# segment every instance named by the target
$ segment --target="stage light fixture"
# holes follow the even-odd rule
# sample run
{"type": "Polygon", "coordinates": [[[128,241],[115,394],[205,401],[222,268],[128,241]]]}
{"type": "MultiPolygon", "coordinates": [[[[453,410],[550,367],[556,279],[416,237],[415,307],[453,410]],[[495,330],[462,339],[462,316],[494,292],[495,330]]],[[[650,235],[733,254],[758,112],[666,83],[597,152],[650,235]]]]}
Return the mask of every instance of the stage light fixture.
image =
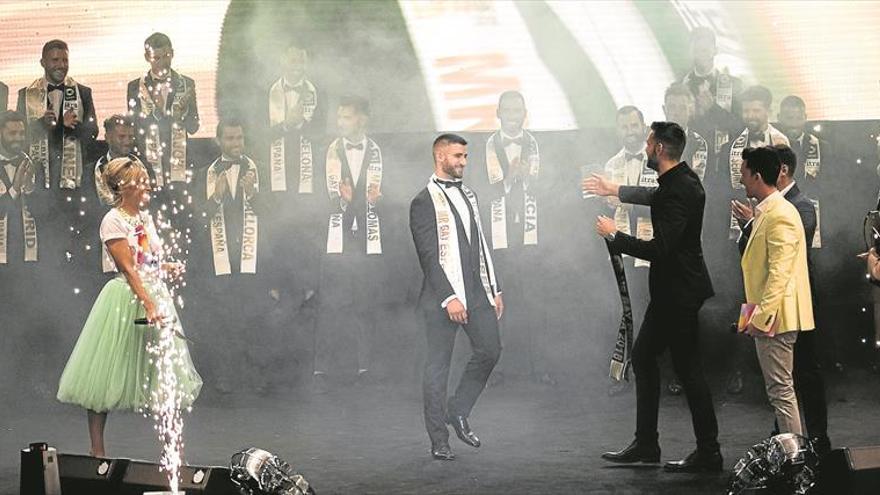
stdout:
{"type": "Polygon", "coordinates": [[[230,462],[231,479],[237,485],[248,495],[314,495],[314,491],[307,481],[300,475],[295,473],[289,464],[276,456],[262,449],[251,447],[233,455],[230,462]]]}

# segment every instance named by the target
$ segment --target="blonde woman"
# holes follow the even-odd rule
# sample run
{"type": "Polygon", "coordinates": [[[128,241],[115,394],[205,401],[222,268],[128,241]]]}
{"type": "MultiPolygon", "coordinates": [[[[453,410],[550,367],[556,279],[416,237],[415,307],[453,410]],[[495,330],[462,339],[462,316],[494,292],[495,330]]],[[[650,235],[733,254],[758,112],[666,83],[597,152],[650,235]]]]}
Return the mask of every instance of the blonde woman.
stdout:
{"type": "MultiPolygon", "coordinates": [[[[162,243],[147,209],[151,192],[147,171],[140,162],[124,157],[110,160],[102,177],[114,200],[113,207],[103,218],[100,228],[104,272],[117,272],[116,277],[106,283],[93,306],[60,379],[57,397],[59,401],[79,405],[86,409],[91,446],[90,454],[97,457],[105,457],[104,428],[109,410],[150,410],[158,385],[158,370],[147,347],[158,339],[157,326],[135,326],[135,319],[146,318],[147,322],[173,325],[177,332],[181,332],[173,300],[162,279],[181,275],[182,266],[175,263],[162,263],[162,243]]],[[[189,407],[199,394],[202,380],[194,368],[184,340],[175,336],[172,350],[180,407],[189,407]]]]}

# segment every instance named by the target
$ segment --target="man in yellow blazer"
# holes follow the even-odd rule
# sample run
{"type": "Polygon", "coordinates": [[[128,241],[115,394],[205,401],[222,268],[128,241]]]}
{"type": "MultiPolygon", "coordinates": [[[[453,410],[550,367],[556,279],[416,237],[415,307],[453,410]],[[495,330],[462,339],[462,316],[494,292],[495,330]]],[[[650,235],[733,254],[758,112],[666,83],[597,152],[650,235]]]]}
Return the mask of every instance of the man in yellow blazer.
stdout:
{"type": "Polygon", "coordinates": [[[781,432],[803,434],[793,378],[793,361],[794,347],[799,331],[814,330],[814,323],[807,260],[807,246],[803,226],[797,209],[775,188],[781,165],[777,152],[769,147],[744,149],[741,181],[748,196],[756,199],[754,226],[741,261],[747,303],[757,305],[744,331],[755,338],[756,349],[770,403],[774,409],[781,432]]]}

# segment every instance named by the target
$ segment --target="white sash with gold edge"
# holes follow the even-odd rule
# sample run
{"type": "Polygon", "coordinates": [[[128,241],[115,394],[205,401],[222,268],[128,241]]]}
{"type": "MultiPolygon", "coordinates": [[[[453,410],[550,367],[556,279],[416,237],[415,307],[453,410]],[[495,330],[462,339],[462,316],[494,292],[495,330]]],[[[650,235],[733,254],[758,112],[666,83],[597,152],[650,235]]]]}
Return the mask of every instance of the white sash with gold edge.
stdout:
{"type": "MultiPolygon", "coordinates": [[[[286,141],[284,136],[274,138],[270,146],[270,167],[271,191],[286,191],[286,141]]],[[[300,150],[299,179],[298,194],[311,194],[313,190],[313,153],[311,141],[300,133],[299,144],[300,150]]],[[[283,79],[279,79],[271,87],[269,93],[269,114],[270,126],[282,125],[286,119],[287,109],[286,93],[283,87],[283,79]]],[[[317,104],[317,92],[315,87],[309,80],[303,80],[304,90],[299,96],[302,105],[304,121],[308,122],[312,120],[317,104]]]]}
{"type": "Polygon", "coordinates": [[[694,139],[697,143],[692,157],[690,165],[701,181],[703,181],[705,177],[708,153],[708,143],[702,136],[694,131],[690,131],[690,135],[689,139],[694,139]]]}
{"type": "MultiPolygon", "coordinates": [[[[74,133],[65,128],[62,145],[61,173],[59,187],[63,189],[75,189],[80,186],[82,174],[82,149],[81,144],[74,133]]],[[[29,126],[30,139],[29,154],[35,165],[43,168],[45,180],[44,188],[51,188],[50,182],[48,133],[40,123],[29,126]]],[[[29,123],[37,119],[41,119],[47,110],[47,82],[45,78],[40,78],[35,81],[25,90],[27,119],[29,123]]],[[[72,78],[68,77],[63,81],[64,85],[60,111],[56,110],[59,114],[57,125],[63,126],[63,115],[69,111],[74,111],[78,120],[82,123],[83,117],[83,107],[78,85],[72,78]]]]}
{"type": "MultiPolygon", "coordinates": [[[[740,182],[742,174],[741,170],[742,164],[742,154],[744,150],[748,145],[749,130],[747,126],[731,145],[728,161],[729,161],[730,181],[733,189],[743,189],[744,187],[740,182]]],[[[780,144],[790,145],[788,138],[782,132],[770,125],[769,124],[766,132],[770,142],[763,145],[774,146],[780,144]]],[[[738,222],[731,211],[729,219],[729,239],[736,241],[739,237],[741,230],[738,222]]]]}
{"type": "MultiPolygon", "coordinates": [[[[805,179],[810,180],[817,180],[820,172],[821,164],[821,150],[819,140],[815,135],[805,133],[805,139],[808,135],[809,139],[806,149],[804,168],[805,179]]],[[[811,242],[811,247],[817,249],[822,247],[820,228],[820,205],[819,201],[815,199],[811,199],[815,209],[817,222],[815,234],[811,242]]]]}
{"type": "MultiPolygon", "coordinates": [[[[171,136],[168,181],[173,182],[186,182],[186,172],[187,131],[180,121],[189,110],[189,105],[182,105],[183,99],[191,88],[187,88],[187,80],[178,74],[176,87],[170,89],[169,93],[171,100],[165,102],[166,108],[158,109],[156,103],[153,99],[153,94],[161,88],[147,88],[146,76],[141,77],[139,83],[139,97],[141,108],[140,119],[146,119],[153,116],[158,120],[164,118],[168,112],[166,106],[171,105],[172,110],[177,107],[182,109],[183,114],[179,115],[172,113],[171,136]]],[[[145,131],[145,159],[154,172],[158,186],[163,188],[166,179],[162,164],[165,151],[161,141],[161,136],[157,120],[153,121],[145,131]]]]}
{"type": "MultiPolygon", "coordinates": [[[[24,262],[34,262],[38,261],[38,242],[36,222],[29,210],[27,204],[27,197],[34,189],[35,184],[32,182],[22,191],[17,191],[20,195],[24,245],[24,262]]],[[[8,264],[8,212],[5,212],[0,219],[0,264],[8,264]]],[[[29,158],[25,156],[16,168],[16,174],[21,167],[34,167],[29,158]]],[[[9,193],[4,181],[0,178],[0,197],[9,193]]],[[[0,173],[6,173],[5,170],[0,169],[0,173]]]]}
{"type": "MultiPolygon", "coordinates": [[[[256,274],[256,266],[258,241],[258,218],[253,209],[253,205],[240,185],[237,189],[237,193],[242,195],[243,214],[242,237],[240,264],[240,273],[256,274]]],[[[210,222],[212,251],[215,275],[226,275],[231,274],[231,266],[229,257],[224,207],[221,203],[210,222]]],[[[215,166],[222,158],[217,158],[207,170],[206,201],[213,201],[213,195],[218,177],[215,166]]],[[[247,172],[253,172],[256,178],[255,189],[259,191],[258,171],[256,165],[250,158],[245,156],[244,161],[240,166],[247,166],[247,172]]],[[[238,177],[234,177],[230,179],[238,181],[238,177]]],[[[225,180],[230,180],[228,174],[225,180]]]]}
{"type": "MultiPolygon", "coordinates": [[[[443,187],[437,184],[432,178],[426,185],[434,206],[437,229],[439,262],[456,296],[467,309],[467,302],[459,248],[457,227],[448,197],[443,187]]],[[[462,192],[471,204],[474,213],[470,221],[476,222],[480,246],[480,274],[486,296],[493,307],[495,306],[495,297],[498,293],[497,281],[495,277],[494,266],[489,249],[484,236],[480,222],[477,206],[476,196],[466,186],[462,185],[462,192]]]]}
{"type": "MultiPolygon", "coordinates": [[[[341,138],[336,138],[328,148],[326,159],[326,180],[327,190],[333,205],[337,205],[341,198],[339,191],[339,187],[342,181],[342,159],[339,153],[343,153],[341,138]]],[[[381,186],[383,171],[383,162],[380,147],[371,139],[367,138],[365,154],[366,178],[366,193],[372,188],[381,190],[381,186]]],[[[382,254],[380,219],[375,205],[371,204],[365,194],[366,214],[366,254],[382,254]]],[[[340,209],[330,214],[326,250],[327,254],[339,254],[343,252],[344,241],[343,222],[344,212],[340,209]]]]}
{"type": "MultiPolygon", "coordinates": [[[[537,179],[540,169],[540,158],[538,144],[533,135],[527,131],[523,130],[523,136],[525,145],[521,145],[519,160],[526,159],[528,164],[528,176],[529,180],[522,183],[524,199],[523,212],[523,245],[538,245],[538,207],[536,195],[529,191],[529,181],[537,179]]],[[[491,228],[493,249],[504,249],[508,248],[506,199],[504,195],[491,202],[491,228]]],[[[487,140],[486,148],[487,171],[490,184],[497,184],[505,179],[502,163],[507,161],[506,157],[499,157],[496,148],[496,140],[502,138],[500,132],[496,132],[487,140]]]]}

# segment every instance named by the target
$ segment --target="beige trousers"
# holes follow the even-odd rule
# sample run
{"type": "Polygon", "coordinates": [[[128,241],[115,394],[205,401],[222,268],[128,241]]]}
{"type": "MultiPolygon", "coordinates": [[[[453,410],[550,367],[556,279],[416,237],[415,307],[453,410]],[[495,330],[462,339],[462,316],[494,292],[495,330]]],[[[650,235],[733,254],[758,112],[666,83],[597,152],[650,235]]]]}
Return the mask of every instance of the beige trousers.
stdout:
{"type": "Polygon", "coordinates": [[[781,433],[794,433],[802,435],[802,429],[797,399],[794,386],[793,371],[794,346],[798,335],[798,331],[784,332],[771,338],[765,337],[755,337],[755,342],[758,359],[762,372],[769,402],[774,409],[781,433]]]}

